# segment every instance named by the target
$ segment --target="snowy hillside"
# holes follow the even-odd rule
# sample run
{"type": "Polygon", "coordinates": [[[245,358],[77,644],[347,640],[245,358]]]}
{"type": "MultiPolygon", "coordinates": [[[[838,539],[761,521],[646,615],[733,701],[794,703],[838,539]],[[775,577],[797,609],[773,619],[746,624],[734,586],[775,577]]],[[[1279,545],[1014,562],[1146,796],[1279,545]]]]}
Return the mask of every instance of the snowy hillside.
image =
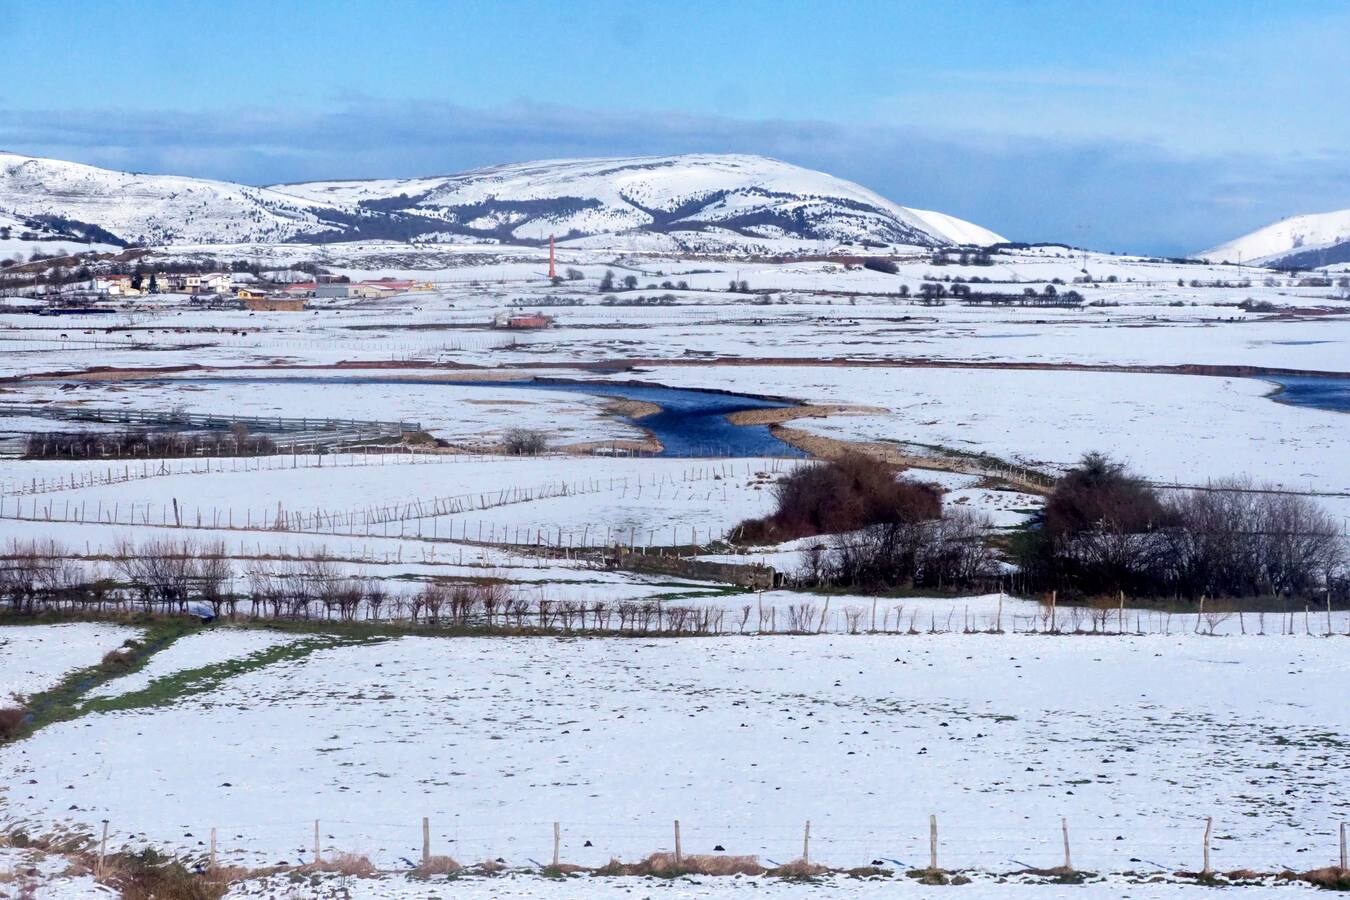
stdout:
{"type": "Polygon", "coordinates": [[[47,216],[68,222],[94,225],[125,243],[164,244],[177,243],[274,242],[335,229],[315,215],[310,202],[264,189],[208,180],[175,176],[130,174],[74,163],[0,153],[0,212],[20,219],[47,216]]]}
{"type": "Polygon", "coordinates": [[[1197,255],[1214,261],[1249,262],[1272,265],[1295,265],[1312,267],[1350,261],[1350,209],[1331,212],[1290,217],[1197,255]]]}
{"type": "Polygon", "coordinates": [[[771,159],[744,155],[690,155],[686,156],[544,161],[493,167],[446,177],[399,180],[320,182],[274,186],[273,190],[303,197],[315,203],[404,212],[440,222],[445,236],[490,237],[504,242],[545,240],[550,234],[596,246],[596,235],[616,236],[625,247],[649,245],[663,249],[770,246],[776,241],[809,241],[833,244],[866,242],[931,246],[959,243],[991,244],[1004,239],[984,228],[947,215],[901,207],[854,183],[771,159]],[[665,236],[648,240],[638,235],[665,236]]]}
{"type": "Polygon", "coordinates": [[[60,232],[88,233],[92,241],[151,245],[317,243],[358,240],[539,244],[554,235],[577,246],[688,252],[767,254],[827,250],[842,244],[932,246],[997,243],[1002,237],[976,225],[941,213],[904,208],[854,183],[770,159],[735,154],[550,161],[492,167],[449,176],[400,180],[338,181],[256,187],[178,176],[132,174],[65,162],[0,153],[0,215],[27,220],[42,218],[60,232]]]}
{"type": "Polygon", "coordinates": [[[25,260],[33,254],[59,256],[78,251],[112,252],[120,249],[118,245],[100,241],[98,232],[77,227],[66,228],[36,219],[27,219],[0,212],[0,260],[13,259],[25,260]]]}

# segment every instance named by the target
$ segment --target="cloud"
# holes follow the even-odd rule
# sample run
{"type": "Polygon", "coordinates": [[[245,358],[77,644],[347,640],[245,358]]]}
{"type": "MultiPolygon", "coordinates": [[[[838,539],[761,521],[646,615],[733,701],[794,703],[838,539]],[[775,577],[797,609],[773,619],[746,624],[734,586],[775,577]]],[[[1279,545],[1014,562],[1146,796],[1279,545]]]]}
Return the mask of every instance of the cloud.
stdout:
{"type": "Polygon", "coordinates": [[[748,120],[667,112],[606,112],[524,102],[486,109],[433,101],[388,101],[348,96],[321,113],[262,107],[206,112],[115,110],[0,110],[0,148],[130,170],[182,174],[261,184],[300,180],[444,174],[485,165],[546,158],[736,151],[772,156],[854,180],[901,204],[950,212],[1023,240],[1057,240],[1105,249],[1172,254],[1204,249],[1292,213],[1350,206],[1350,164],[1332,155],[1186,154],[1148,142],[991,133],[908,126],[785,120],[748,120]]]}

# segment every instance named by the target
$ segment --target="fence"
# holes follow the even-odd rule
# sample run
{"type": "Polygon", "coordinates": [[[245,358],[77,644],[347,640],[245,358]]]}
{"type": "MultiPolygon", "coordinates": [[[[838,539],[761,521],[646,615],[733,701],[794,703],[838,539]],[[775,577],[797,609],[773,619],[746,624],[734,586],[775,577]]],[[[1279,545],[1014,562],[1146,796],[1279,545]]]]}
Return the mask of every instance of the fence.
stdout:
{"type": "MultiPolygon", "coordinates": [[[[239,867],[288,865],[367,876],[383,871],[449,875],[462,866],[489,863],[488,873],[510,866],[546,874],[589,871],[592,875],[777,875],[793,878],[841,873],[879,875],[889,869],[944,885],[950,875],[1076,883],[1088,879],[1152,884],[1159,881],[1266,886],[1275,875],[1325,886],[1350,883],[1346,822],[1334,822],[1313,835],[1297,834],[1304,847],[1291,849],[1289,842],[1244,840],[1236,847],[1215,848],[1215,818],[1209,815],[1167,825],[1150,822],[1143,835],[1127,841],[1119,832],[1131,828],[1073,825],[1068,817],[1031,816],[1019,835],[984,825],[951,825],[936,813],[913,825],[882,823],[862,827],[838,818],[786,824],[734,822],[553,821],[468,822],[442,811],[396,823],[339,818],[219,824],[187,830],[204,838],[181,858],[208,871],[224,866],[239,867]],[[1285,856],[1310,849],[1308,843],[1323,850],[1296,866],[1285,856]]],[[[105,872],[110,849],[120,841],[129,853],[147,844],[145,832],[118,834],[104,818],[98,839],[88,834],[85,842],[96,847],[96,873],[105,872]]]]}
{"type": "MultiPolygon", "coordinates": [[[[554,549],[626,547],[631,551],[687,548],[725,541],[733,529],[715,524],[625,528],[588,523],[572,526],[515,526],[464,517],[468,513],[551,499],[607,493],[638,499],[655,491],[654,502],[696,501],[711,504],[729,499],[727,479],[736,475],[737,465],[727,461],[692,466],[683,470],[678,481],[668,473],[555,481],[527,488],[516,486],[487,491],[418,499],[356,509],[287,510],[280,501],[275,509],[190,507],[174,498],[158,503],[54,500],[40,496],[58,490],[118,483],[159,475],[182,474],[171,467],[142,465],[139,471],[124,465],[120,476],[109,466],[103,476],[91,472],[50,483],[33,479],[26,488],[14,484],[7,494],[0,492],[0,519],[81,524],[144,526],[206,530],[283,532],[299,534],[462,542],[554,549]]],[[[743,462],[745,479],[776,472],[791,461],[777,458],[743,462]]],[[[259,466],[256,470],[295,468],[283,460],[280,465],[259,466]]],[[[311,468],[324,468],[323,457],[315,457],[311,468]]],[[[211,462],[191,472],[210,473],[211,462]]],[[[347,455],[347,465],[355,465],[355,456],[347,455]]]]}
{"type": "MultiPolygon", "coordinates": [[[[223,620],[264,624],[292,622],[360,624],[490,635],[532,633],[603,637],[831,635],[890,637],[1023,635],[1045,637],[1139,638],[1149,636],[1350,637],[1350,611],[1311,607],[1282,611],[1245,611],[1211,602],[1190,613],[1112,606],[1062,606],[1051,599],[1037,603],[1002,594],[971,598],[836,597],[761,590],[718,594],[699,584],[637,598],[615,597],[598,584],[589,597],[579,596],[578,585],[559,580],[544,584],[506,580],[500,562],[425,554],[423,566],[446,566],[457,580],[449,583],[432,574],[387,584],[356,567],[418,562],[410,556],[329,553],[326,549],[283,555],[254,555],[252,549],[188,545],[156,549],[156,580],[95,578],[69,566],[15,557],[0,560],[0,606],[24,614],[45,612],[105,618],[144,613],[167,615],[210,612],[223,620]],[[244,576],[220,571],[205,577],[183,561],[249,559],[244,576]]],[[[619,563],[617,558],[598,553],[581,564],[602,567],[619,563]]],[[[116,553],[108,561],[119,569],[116,553]]]]}
{"type": "Polygon", "coordinates": [[[273,471],[287,469],[346,468],[395,464],[436,464],[481,461],[490,457],[465,454],[450,455],[420,450],[413,446],[400,445],[391,447],[365,447],[355,451],[320,454],[271,454],[256,456],[197,457],[145,460],[133,463],[119,460],[117,466],[107,465],[102,472],[91,469],[51,478],[43,477],[15,478],[0,482],[0,495],[36,495],[120,484],[135,481],[190,474],[209,474],[225,472],[273,471]]]}
{"type": "Polygon", "coordinates": [[[229,416],[172,411],[149,411],[140,409],[0,403],[0,416],[36,417],[70,421],[83,421],[141,426],[182,426],[201,429],[227,429],[237,425],[247,426],[250,430],[279,433],[296,432],[355,430],[397,434],[421,430],[421,424],[414,421],[365,421],[348,419],[229,416]]]}

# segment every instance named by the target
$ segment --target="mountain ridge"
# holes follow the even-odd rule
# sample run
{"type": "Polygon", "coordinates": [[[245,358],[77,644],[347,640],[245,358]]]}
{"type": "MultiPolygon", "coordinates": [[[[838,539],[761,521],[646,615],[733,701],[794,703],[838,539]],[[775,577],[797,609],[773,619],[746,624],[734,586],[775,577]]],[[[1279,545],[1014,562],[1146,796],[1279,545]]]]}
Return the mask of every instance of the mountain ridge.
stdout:
{"type": "Polygon", "coordinates": [[[1350,261],[1350,209],[1290,216],[1196,255],[1201,258],[1218,261],[1225,260],[1232,262],[1239,260],[1257,265],[1306,267],[1310,268],[1350,261]]]}
{"type": "Polygon", "coordinates": [[[731,154],[573,159],[504,164],[450,175],[397,179],[349,179],[254,186],[182,176],[133,174],[70,162],[0,152],[0,212],[20,218],[53,217],[132,244],[321,243],[369,239],[456,243],[540,244],[555,235],[560,243],[604,247],[606,239],[629,249],[707,250],[752,252],[801,251],[842,244],[897,245],[931,247],[1002,242],[1001,235],[946,213],[903,207],[855,183],[765,157],[731,154]]]}

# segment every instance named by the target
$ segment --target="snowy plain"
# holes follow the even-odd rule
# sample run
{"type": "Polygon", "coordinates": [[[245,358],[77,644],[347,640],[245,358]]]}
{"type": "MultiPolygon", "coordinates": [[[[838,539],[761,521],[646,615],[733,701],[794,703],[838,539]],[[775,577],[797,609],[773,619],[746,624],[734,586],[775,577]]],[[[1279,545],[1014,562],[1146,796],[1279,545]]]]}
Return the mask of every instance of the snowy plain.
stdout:
{"type": "MultiPolygon", "coordinates": [[[[434,848],[468,861],[501,857],[522,865],[549,852],[552,820],[562,821],[564,858],[591,865],[670,848],[670,821],[682,820],[685,852],[712,852],[713,845],[782,862],[795,856],[804,820],[812,820],[813,857],[837,865],[864,865],[877,857],[916,867],[926,860],[928,815],[940,817],[944,865],[995,871],[1057,863],[1060,816],[1071,822],[1078,865],[1094,871],[1171,870],[1195,865],[1205,816],[1215,816],[1219,868],[1312,868],[1333,853],[1335,824],[1345,813],[1338,714],[1347,665],[1340,638],[1170,635],[1084,637],[924,634],[666,640],[405,638],[348,643],[238,674],[181,704],[87,714],[0,750],[7,815],[37,827],[114,821],[117,842],[200,853],[205,830],[218,826],[226,860],[253,865],[300,860],[314,821],[321,821],[324,853],[359,852],[388,867],[419,850],[421,816],[431,817],[434,848]]],[[[244,632],[214,632],[228,647],[244,632]]]]}

